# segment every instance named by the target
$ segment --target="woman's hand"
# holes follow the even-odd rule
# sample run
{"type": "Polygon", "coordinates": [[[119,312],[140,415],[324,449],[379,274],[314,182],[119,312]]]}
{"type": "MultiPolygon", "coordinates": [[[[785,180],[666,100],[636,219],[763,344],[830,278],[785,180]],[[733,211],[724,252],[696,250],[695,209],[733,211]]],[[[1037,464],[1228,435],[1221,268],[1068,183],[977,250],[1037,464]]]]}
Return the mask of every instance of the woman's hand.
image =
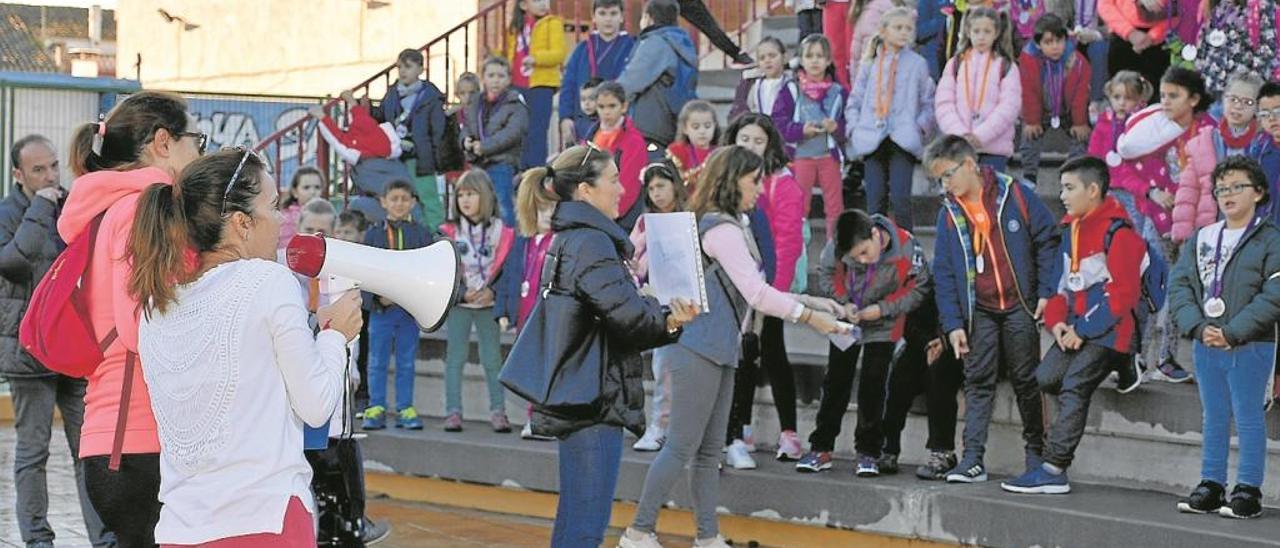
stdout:
{"type": "Polygon", "coordinates": [[[359,291],[349,291],[336,301],[328,305],[319,308],[316,313],[319,324],[325,329],[332,329],[342,334],[349,342],[359,335],[363,322],[361,313],[359,291]]]}
{"type": "Polygon", "coordinates": [[[845,330],[834,315],[821,311],[810,309],[807,323],[810,327],[822,334],[827,335],[845,331],[845,330]]]}
{"type": "Polygon", "coordinates": [[[832,299],[807,295],[801,295],[800,301],[805,307],[819,311],[825,312],[837,317],[843,317],[845,313],[844,308],[838,303],[832,299]]]}
{"type": "Polygon", "coordinates": [[[701,312],[700,308],[689,300],[678,298],[673,298],[668,305],[669,311],[667,318],[667,330],[673,332],[694,319],[701,312]]]}

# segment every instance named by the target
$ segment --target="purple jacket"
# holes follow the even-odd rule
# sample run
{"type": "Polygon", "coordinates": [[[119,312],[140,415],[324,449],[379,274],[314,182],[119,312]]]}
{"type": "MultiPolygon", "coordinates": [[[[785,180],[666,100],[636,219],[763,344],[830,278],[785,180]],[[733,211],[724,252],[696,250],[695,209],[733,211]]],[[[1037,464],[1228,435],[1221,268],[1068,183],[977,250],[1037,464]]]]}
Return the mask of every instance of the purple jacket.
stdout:
{"type": "MultiPolygon", "coordinates": [[[[888,87],[882,82],[876,58],[860,64],[845,112],[845,118],[848,125],[847,152],[850,157],[859,158],[873,153],[887,137],[917,158],[922,158],[925,139],[935,131],[934,101],[935,87],[924,58],[908,48],[898,52],[898,64],[888,117],[883,127],[879,124],[876,101],[877,89],[884,90],[888,87]]],[[[892,64],[891,59],[885,59],[885,65],[892,64]]]]}
{"type": "MultiPolygon", "coordinates": [[[[771,116],[785,143],[788,156],[794,158],[796,146],[805,139],[803,131],[805,123],[799,116],[797,98],[801,94],[798,80],[792,79],[784,85],[775,102],[771,116]]],[[[847,98],[847,91],[837,83],[832,84],[823,99],[823,109],[829,117],[837,122],[838,127],[829,140],[829,150],[831,157],[839,162],[843,162],[843,148],[846,131],[846,122],[844,112],[844,105],[847,98]]]]}

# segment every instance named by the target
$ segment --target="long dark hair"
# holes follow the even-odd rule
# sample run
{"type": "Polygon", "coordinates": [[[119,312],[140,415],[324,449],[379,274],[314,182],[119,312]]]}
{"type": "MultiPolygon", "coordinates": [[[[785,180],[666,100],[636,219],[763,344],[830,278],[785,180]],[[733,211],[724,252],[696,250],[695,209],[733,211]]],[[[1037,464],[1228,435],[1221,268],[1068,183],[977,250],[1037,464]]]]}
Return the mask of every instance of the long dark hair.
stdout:
{"type": "Polygon", "coordinates": [[[101,129],[99,123],[88,123],[80,125],[73,134],[69,155],[72,170],[75,176],[102,170],[122,170],[140,167],[141,154],[144,146],[153,141],[157,132],[162,129],[167,131],[175,140],[183,138],[182,133],[188,130],[187,102],[181,97],[168,92],[143,91],[131,95],[115,106],[101,123],[105,125],[105,130],[102,134],[100,151],[94,152],[94,139],[101,129]]]}
{"type": "Polygon", "coordinates": [[[554,193],[559,201],[572,201],[578,185],[584,182],[594,186],[608,162],[613,160],[612,155],[607,152],[592,145],[578,145],[565,150],[554,158],[550,165],[531,168],[525,171],[520,185],[532,184],[541,185],[545,189],[554,193]]]}
{"type": "Polygon", "coordinates": [[[735,145],[738,134],[745,127],[754,125],[761,128],[764,132],[768,141],[763,157],[763,169],[766,174],[773,174],[785,168],[789,162],[785,150],[782,137],[776,128],[770,116],[758,113],[747,112],[740,115],[732,121],[724,134],[721,144],[726,146],[735,145]]]}
{"type": "Polygon", "coordinates": [[[673,166],[669,160],[661,160],[647,165],[641,170],[642,188],[646,210],[652,212],[657,212],[657,207],[651,200],[648,192],[650,183],[655,179],[660,178],[667,180],[672,183],[675,211],[683,211],[688,199],[687,189],[678,174],[678,170],[673,166]]]}
{"type": "Polygon", "coordinates": [[[735,216],[739,216],[742,196],[737,183],[743,176],[761,171],[763,160],[756,154],[741,146],[731,145],[718,148],[706,161],[689,207],[698,218],[713,211],[735,216]]]}
{"type": "Polygon", "coordinates": [[[285,195],[281,203],[281,208],[286,208],[299,203],[293,192],[301,182],[301,178],[308,175],[313,175],[320,178],[322,191],[328,184],[327,179],[322,171],[313,166],[302,166],[295,171],[291,179],[289,190],[285,195]]]}
{"type": "Polygon", "coordinates": [[[252,203],[263,187],[262,180],[266,173],[266,164],[260,157],[241,148],[225,150],[199,158],[187,166],[173,185],[157,183],[148,187],[141,196],[129,238],[127,256],[132,266],[128,287],[129,294],[136,298],[146,313],[157,311],[161,313],[174,301],[176,285],[187,281],[190,269],[186,255],[188,249],[201,253],[213,250],[221,243],[224,223],[235,212],[254,215],[252,203]],[[243,165],[231,180],[243,160],[243,165]]]}
{"type": "Polygon", "coordinates": [[[1193,110],[1197,114],[1206,112],[1211,107],[1213,100],[1207,89],[1204,77],[1197,71],[1181,67],[1173,66],[1166,70],[1161,79],[1161,83],[1165,83],[1181,87],[1186,90],[1189,94],[1198,96],[1198,101],[1193,110]]]}

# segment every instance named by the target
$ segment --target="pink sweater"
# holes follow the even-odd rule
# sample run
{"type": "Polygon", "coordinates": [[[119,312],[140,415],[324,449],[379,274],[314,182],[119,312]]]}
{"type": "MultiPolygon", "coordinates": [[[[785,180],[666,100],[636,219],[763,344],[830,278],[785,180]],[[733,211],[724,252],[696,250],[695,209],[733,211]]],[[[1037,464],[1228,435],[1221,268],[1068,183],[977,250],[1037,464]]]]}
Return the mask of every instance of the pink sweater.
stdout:
{"type": "Polygon", "coordinates": [[[1214,139],[1218,129],[1212,126],[1202,126],[1196,136],[1191,139],[1187,146],[1189,161],[1185,170],[1181,173],[1175,195],[1175,204],[1172,214],[1172,225],[1171,236],[1174,241],[1181,242],[1194,235],[1197,229],[1211,224],[1217,220],[1218,210],[1216,201],[1212,194],[1213,183],[1211,179],[1211,174],[1218,160],[1214,139]]]}
{"type": "Polygon", "coordinates": [[[972,132],[980,142],[979,153],[1006,156],[1012,156],[1015,123],[1021,113],[1022,102],[1020,73],[1016,64],[998,58],[992,62],[985,93],[981,89],[988,55],[970,49],[969,59],[961,63],[958,56],[948,61],[937,87],[935,106],[938,125],[942,134],[963,136],[972,132]],[[974,97],[969,97],[965,83],[965,72],[968,72],[968,87],[972,88],[974,97]],[[980,96],[982,100],[976,116],[969,102],[977,104],[980,96]],[[956,70],[956,64],[960,63],[961,73],[956,70]]]}
{"type": "Polygon", "coordinates": [[[793,319],[800,304],[796,296],[776,289],[768,284],[758,264],[749,251],[745,238],[749,237],[742,228],[731,223],[723,223],[704,233],[702,241],[703,251],[711,258],[717,260],[746,301],[754,310],[767,315],[787,319],[793,319]]]}
{"type": "MultiPolygon", "coordinates": [[[[101,340],[115,327],[120,338],[106,350],[104,362],[89,376],[80,444],[80,458],[111,454],[122,389],[126,351],[137,352],[139,305],[128,293],[127,288],[131,270],[125,255],[140,193],[153,183],[172,184],[172,177],[162,169],[150,167],[131,171],[101,171],[87,174],[76,179],[58,222],[58,232],[65,241],[73,241],[100,214],[105,212],[91,262],[85,277],[90,306],[90,315],[96,336],[101,340]]],[[[123,454],[160,453],[157,429],[141,367],[134,370],[123,448],[123,454]]]]}
{"type": "Polygon", "coordinates": [[[776,266],[773,287],[781,291],[789,291],[797,274],[796,265],[804,249],[803,233],[804,217],[804,195],[790,170],[785,168],[781,171],[763,179],[763,192],[757,205],[762,209],[768,219],[775,246],[775,256],[776,266]]]}

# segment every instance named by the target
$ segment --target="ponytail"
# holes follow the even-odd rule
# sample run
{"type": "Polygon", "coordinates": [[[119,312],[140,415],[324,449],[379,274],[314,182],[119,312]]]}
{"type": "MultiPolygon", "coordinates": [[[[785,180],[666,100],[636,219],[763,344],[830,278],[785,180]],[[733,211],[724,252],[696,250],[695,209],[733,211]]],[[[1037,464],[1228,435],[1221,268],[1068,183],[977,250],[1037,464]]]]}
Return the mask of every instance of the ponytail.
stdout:
{"type": "Polygon", "coordinates": [[[876,56],[884,44],[884,39],[880,34],[876,34],[872,38],[863,52],[862,61],[866,62],[874,60],[876,56]]]}
{"type": "Polygon", "coordinates": [[[149,316],[152,311],[164,313],[167,306],[174,301],[176,284],[187,275],[186,250],[190,247],[186,221],[180,192],[176,185],[157,183],[149,186],[143,193],[138,203],[133,225],[129,235],[127,256],[132,267],[127,290],[142,306],[144,312],[149,316]]]}
{"type": "Polygon", "coordinates": [[[574,146],[557,155],[550,164],[525,170],[520,185],[532,184],[540,186],[560,201],[573,201],[578,185],[585,182],[594,186],[603,171],[606,162],[612,161],[613,155],[591,144],[574,146]]]}
{"type": "Polygon", "coordinates": [[[1009,10],[1001,10],[998,12],[997,29],[997,35],[996,40],[993,46],[993,51],[997,52],[1006,61],[1006,65],[1001,75],[1005,74],[1017,63],[1017,58],[1014,46],[1013,35],[1013,25],[1009,10]]]}
{"type": "Polygon", "coordinates": [[[142,153],[145,146],[153,141],[157,131],[164,129],[175,139],[186,138],[180,135],[189,130],[186,100],[179,96],[168,92],[145,91],[132,94],[115,106],[102,122],[82,124],[73,133],[70,153],[70,162],[73,173],[76,177],[92,172],[111,169],[119,170],[136,168],[142,165],[142,153]]]}

